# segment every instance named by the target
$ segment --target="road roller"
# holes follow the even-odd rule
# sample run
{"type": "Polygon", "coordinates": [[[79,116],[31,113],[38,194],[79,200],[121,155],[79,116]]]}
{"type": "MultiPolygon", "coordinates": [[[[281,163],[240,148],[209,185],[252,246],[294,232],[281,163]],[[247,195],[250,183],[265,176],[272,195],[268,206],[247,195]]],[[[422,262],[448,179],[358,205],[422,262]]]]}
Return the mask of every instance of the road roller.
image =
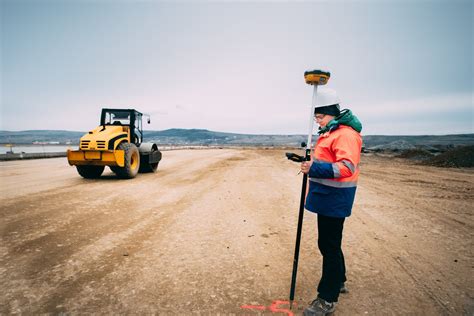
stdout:
{"type": "Polygon", "coordinates": [[[156,172],[158,165],[162,158],[162,154],[155,143],[149,142],[144,142],[143,128],[142,121],[143,116],[147,116],[147,122],[150,123],[150,116],[142,113],[134,109],[118,109],[104,108],[101,112],[100,125],[87,133],[81,137],[78,150],[67,150],[67,156],[68,162],[71,166],[75,166],[79,174],[83,177],[88,179],[99,178],[107,165],[119,178],[128,179],[134,178],[138,172],[156,172]]]}

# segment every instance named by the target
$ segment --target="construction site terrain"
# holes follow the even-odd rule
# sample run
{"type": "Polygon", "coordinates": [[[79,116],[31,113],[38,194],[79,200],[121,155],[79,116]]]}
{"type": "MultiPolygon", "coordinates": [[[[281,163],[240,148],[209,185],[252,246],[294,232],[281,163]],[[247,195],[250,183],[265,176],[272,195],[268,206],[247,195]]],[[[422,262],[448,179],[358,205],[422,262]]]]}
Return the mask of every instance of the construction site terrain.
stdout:
{"type": "MultiPolygon", "coordinates": [[[[87,180],[80,177],[64,158],[0,162],[0,285],[0,314],[20,313],[25,314],[58,313],[85,314],[191,314],[214,315],[299,314],[314,297],[321,270],[321,258],[317,246],[316,215],[305,212],[295,302],[291,313],[287,303],[290,287],[302,175],[298,175],[299,164],[286,160],[283,150],[246,149],[166,150],[156,173],[141,174],[133,180],[120,180],[108,168],[100,179],[87,180]]],[[[349,293],[340,296],[335,315],[407,315],[474,314],[473,248],[474,170],[421,166],[403,159],[366,154],[362,156],[361,171],[353,213],[345,222],[343,244],[346,262],[349,293]]]]}

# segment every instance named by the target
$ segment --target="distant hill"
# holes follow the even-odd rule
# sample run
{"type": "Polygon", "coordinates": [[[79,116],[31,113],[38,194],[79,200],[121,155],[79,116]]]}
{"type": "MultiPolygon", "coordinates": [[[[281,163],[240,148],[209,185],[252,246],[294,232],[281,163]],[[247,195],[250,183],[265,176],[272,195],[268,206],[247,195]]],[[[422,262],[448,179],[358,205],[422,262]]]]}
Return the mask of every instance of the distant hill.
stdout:
{"type": "Polygon", "coordinates": [[[388,150],[393,151],[415,149],[423,149],[434,152],[440,151],[459,146],[470,145],[474,145],[474,134],[459,134],[455,135],[432,135],[410,136],[395,136],[373,135],[364,136],[364,144],[365,148],[374,151],[381,151],[388,150]]]}
{"type": "Polygon", "coordinates": [[[0,131],[0,143],[5,144],[11,143],[14,144],[31,144],[35,142],[58,142],[65,145],[68,141],[72,144],[78,144],[81,136],[85,134],[85,132],[70,131],[60,130],[27,130],[25,131],[0,131]]]}
{"type": "MultiPolygon", "coordinates": [[[[300,143],[306,141],[308,135],[268,135],[246,134],[228,133],[212,131],[204,129],[170,129],[161,131],[145,131],[144,137],[146,141],[154,142],[160,145],[225,145],[248,146],[293,146],[298,147],[300,143]]],[[[419,136],[399,136],[369,135],[363,137],[365,150],[373,151],[398,151],[410,149],[421,148],[434,152],[462,145],[474,145],[474,134],[460,134],[458,135],[451,135],[435,136],[431,135],[419,136]]],[[[86,132],[57,130],[29,130],[16,132],[8,131],[0,131],[0,143],[5,144],[31,144],[35,142],[42,142],[47,143],[54,142],[62,144],[69,143],[73,145],[78,144],[80,137],[86,132]]]]}
{"type": "Polygon", "coordinates": [[[268,135],[246,134],[228,133],[211,131],[203,129],[169,129],[162,131],[155,131],[145,132],[144,138],[159,144],[174,144],[219,145],[251,145],[274,146],[293,146],[298,145],[305,140],[307,136],[301,135],[268,135]]]}
{"type": "MultiPolygon", "coordinates": [[[[145,141],[154,142],[160,145],[247,145],[280,146],[297,146],[308,137],[304,135],[258,135],[230,133],[211,131],[204,129],[169,129],[161,131],[144,131],[144,137],[145,141]]],[[[57,142],[61,144],[65,144],[69,142],[73,145],[78,144],[80,138],[86,132],[68,131],[42,130],[30,130],[17,132],[9,131],[0,131],[0,144],[31,144],[35,142],[40,142],[44,143],[57,142]]]]}

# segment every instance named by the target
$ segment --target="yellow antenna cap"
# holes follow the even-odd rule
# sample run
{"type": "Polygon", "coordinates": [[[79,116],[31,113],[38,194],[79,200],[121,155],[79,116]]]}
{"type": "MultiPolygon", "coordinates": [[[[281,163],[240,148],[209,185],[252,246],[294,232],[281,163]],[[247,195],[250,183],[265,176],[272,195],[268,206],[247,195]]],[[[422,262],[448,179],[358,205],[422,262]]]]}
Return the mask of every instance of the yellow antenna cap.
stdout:
{"type": "Polygon", "coordinates": [[[317,85],[325,85],[328,81],[330,77],[330,72],[328,72],[320,70],[313,70],[309,71],[305,71],[304,75],[306,84],[317,85]]]}

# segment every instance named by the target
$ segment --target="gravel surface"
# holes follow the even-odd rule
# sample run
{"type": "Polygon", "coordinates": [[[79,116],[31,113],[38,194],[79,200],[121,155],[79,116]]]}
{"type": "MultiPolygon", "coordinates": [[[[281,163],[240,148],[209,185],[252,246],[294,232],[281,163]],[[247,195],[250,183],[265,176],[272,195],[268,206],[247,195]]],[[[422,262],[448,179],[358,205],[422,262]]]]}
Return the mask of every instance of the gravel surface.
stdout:
{"type": "MultiPolygon", "coordinates": [[[[178,315],[189,314],[218,315],[286,313],[290,283],[301,181],[298,165],[285,159],[283,150],[181,150],[166,152],[156,174],[140,174],[133,180],[119,180],[108,170],[97,180],[83,180],[64,158],[0,162],[0,284],[0,314],[20,313],[29,314],[49,313],[166,314],[178,315]]],[[[348,272],[349,293],[341,295],[335,315],[411,315],[474,314],[473,231],[474,169],[446,169],[416,165],[402,159],[382,157],[368,154],[362,157],[360,180],[353,215],[346,220],[343,244],[348,272]]],[[[315,287],[320,275],[321,260],[316,243],[316,223],[314,214],[305,213],[294,313],[299,315],[316,294],[315,287]]]]}

